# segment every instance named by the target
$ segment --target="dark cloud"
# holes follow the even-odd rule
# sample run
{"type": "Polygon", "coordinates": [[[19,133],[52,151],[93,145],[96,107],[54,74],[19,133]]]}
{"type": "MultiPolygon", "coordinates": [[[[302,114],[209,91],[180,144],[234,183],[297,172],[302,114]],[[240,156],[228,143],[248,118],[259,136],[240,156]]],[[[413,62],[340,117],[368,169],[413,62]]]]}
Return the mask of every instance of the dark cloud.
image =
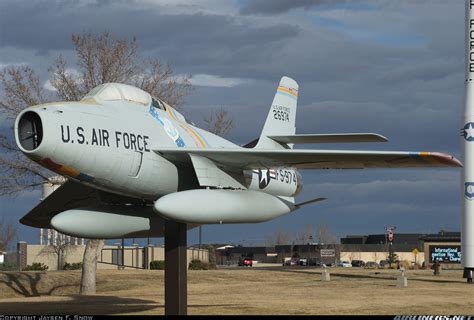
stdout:
{"type": "MultiPolygon", "coordinates": [[[[301,24],[295,19],[272,20],[202,12],[198,10],[194,12],[171,13],[163,6],[121,1],[111,3],[106,6],[103,2],[92,3],[45,1],[7,1],[0,3],[0,45],[35,51],[43,54],[52,50],[61,51],[72,49],[71,34],[84,31],[100,32],[107,29],[120,37],[137,36],[140,45],[148,55],[155,55],[168,61],[181,72],[211,74],[230,77],[261,79],[274,81],[284,74],[292,76],[302,83],[309,81],[337,81],[355,77],[365,84],[385,76],[390,81],[404,81],[412,76],[421,77],[411,68],[422,63],[426,66],[423,75],[432,66],[431,78],[444,70],[438,71],[446,57],[454,51],[455,46],[450,46],[450,51],[440,56],[424,47],[407,48],[386,45],[382,40],[360,41],[344,30],[354,29],[350,24],[347,29],[332,29],[324,24],[313,27],[301,24]]],[[[421,30],[428,35],[433,49],[441,47],[435,22],[422,24],[421,30]]],[[[373,18],[374,22],[366,22],[370,25],[385,25],[382,19],[373,18]]],[[[349,23],[358,23],[350,21],[350,16],[343,19],[349,23]]],[[[274,4],[274,0],[260,3],[274,4]]],[[[390,24],[387,34],[392,30],[390,24]]]]}
{"type": "MultiPolygon", "coordinates": [[[[0,47],[34,51],[38,55],[50,56],[50,52],[72,50],[71,34],[87,31],[99,33],[106,30],[118,37],[136,37],[144,55],[160,57],[173,65],[178,72],[224,75],[234,77],[243,76],[247,77],[252,76],[259,77],[273,75],[280,70],[270,72],[271,68],[280,57],[281,48],[287,43],[296,38],[302,30],[298,25],[285,22],[263,23],[251,18],[242,18],[229,15],[187,11],[182,13],[170,12],[157,5],[150,8],[145,5],[138,5],[133,2],[120,2],[105,6],[100,2],[85,5],[80,2],[71,2],[66,5],[61,2],[44,0],[35,2],[23,1],[5,1],[0,4],[0,47]]],[[[285,58],[280,64],[289,65],[285,58]]]]}
{"type": "Polygon", "coordinates": [[[194,13],[171,14],[163,13],[160,6],[149,8],[145,5],[138,5],[134,2],[114,2],[106,6],[101,2],[92,3],[85,5],[80,2],[63,2],[42,0],[33,2],[27,1],[3,1],[0,7],[0,19],[1,23],[0,46],[9,46],[39,50],[45,50],[70,49],[72,45],[70,40],[71,34],[85,31],[98,32],[108,30],[120,37],[126,37],[137,36],[141,45],[146,48],[159,48],[164,50],[177,47],[181,48],[188,54],[194,54],[186,49],[204,50],[206,48],[213,48],[217,46],[232,52],[243,46],[253,46],[257,44],[270,43],[297,36],[299,27],[283,23],[266,26],[256,25],[237,20],[233,17],[218,14],[194,13]]]}
{"type": "Polygon", "coordinates": [[[328,4],[344,3],[348,1],[340,0],[335,1],[333,0],[273,0],[269,1],[261,0],[248,0],[244,2],[242,7],[239,12],[244,15],[258,14],[267,15],[272,15],[285,13],[293,9],[302,8],[307,9],[317,5],[328,4]]]}

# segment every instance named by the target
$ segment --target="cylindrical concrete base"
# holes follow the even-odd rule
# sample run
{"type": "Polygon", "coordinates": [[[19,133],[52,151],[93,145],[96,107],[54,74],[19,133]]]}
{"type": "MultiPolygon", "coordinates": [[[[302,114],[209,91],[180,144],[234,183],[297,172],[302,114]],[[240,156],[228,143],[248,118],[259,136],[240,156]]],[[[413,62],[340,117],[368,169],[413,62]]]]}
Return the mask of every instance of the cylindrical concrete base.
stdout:
{"type": "Polygon", "coordinates": [[[330,273],[326,271],[324,271],[321,275],[321,281],[330,281],[330,273]]]}

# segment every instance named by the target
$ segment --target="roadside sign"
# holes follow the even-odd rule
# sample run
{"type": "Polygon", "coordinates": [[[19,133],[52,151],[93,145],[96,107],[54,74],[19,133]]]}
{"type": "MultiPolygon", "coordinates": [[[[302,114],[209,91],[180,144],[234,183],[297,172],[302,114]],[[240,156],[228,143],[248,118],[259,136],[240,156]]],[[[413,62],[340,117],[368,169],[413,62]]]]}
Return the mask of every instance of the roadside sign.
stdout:
{"type": "Polygon", "coordinates": [[[320,257],[334,257],[335,255],[335,249],[321,249],[320,252],[320,257]]]}
{"type": "Polygon", "coordinates": [[[420,252],[415,248],[412,252],[415,256],[420,252]]]}

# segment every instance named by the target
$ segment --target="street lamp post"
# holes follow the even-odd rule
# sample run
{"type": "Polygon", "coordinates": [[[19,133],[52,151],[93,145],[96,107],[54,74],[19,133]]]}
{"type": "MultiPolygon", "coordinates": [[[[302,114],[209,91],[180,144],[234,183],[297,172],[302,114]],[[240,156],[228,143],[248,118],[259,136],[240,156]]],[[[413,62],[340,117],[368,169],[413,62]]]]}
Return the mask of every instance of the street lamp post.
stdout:
{"type": "Polygon", "coordinates": [[[389,249],[388,258],[390,265],[390,267],[393,261],[393,249],[392,247],[394,234],[393,231],[396,230],[396,226],[387,226],[384,228],[386,231],[386,244],[388,239],[389,249]]]}

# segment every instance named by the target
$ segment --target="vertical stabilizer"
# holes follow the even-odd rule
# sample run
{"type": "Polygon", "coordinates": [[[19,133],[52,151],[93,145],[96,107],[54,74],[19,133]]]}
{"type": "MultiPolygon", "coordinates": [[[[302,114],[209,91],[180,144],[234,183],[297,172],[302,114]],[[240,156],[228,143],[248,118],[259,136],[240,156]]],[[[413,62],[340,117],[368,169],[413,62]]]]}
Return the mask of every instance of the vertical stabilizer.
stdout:
{"type": "Polygon", "coordinates": [[[295,124],[297,107],[298,89],[298,85],[296,81],[288,77],[284,76],[281,79],[261,134],[258,142],[255,148],[275,149],[292,148],[293,144],[281,144],[267,137],[269,136],[280,135],[294,135],[296,131],[295,124]]]}

